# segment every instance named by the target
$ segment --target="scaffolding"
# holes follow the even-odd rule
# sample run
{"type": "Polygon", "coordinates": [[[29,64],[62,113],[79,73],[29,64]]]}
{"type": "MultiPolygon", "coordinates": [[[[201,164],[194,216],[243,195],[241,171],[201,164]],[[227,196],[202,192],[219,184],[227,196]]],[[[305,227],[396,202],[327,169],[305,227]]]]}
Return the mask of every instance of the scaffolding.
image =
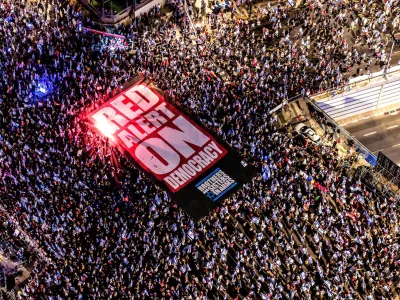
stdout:
{"type": "Polygon", "coordinates": [[[361,181],[372,189],[383,197],[395,199],[398,202],[400,198],[399,177],[391,172],[390,168],[382,164],[378,160],[375,167],[362,166],[358,168],[356,172],[356,176],[360,178],[361,181]]]}

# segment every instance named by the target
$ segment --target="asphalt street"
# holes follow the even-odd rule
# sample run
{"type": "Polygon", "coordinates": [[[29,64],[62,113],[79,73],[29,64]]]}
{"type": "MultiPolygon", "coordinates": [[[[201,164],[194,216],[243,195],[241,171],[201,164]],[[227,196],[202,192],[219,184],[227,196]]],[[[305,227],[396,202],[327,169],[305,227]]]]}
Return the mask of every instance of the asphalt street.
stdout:
{"type": "Polygon", "coordinates": [[[387,156],[397,164],[400,164],[400,114],[392,115],[384,115],[373,117],[353,123],[349,123],[343,127],[354,136],[365,146],[377,156],[378,150],[387,156]]]}

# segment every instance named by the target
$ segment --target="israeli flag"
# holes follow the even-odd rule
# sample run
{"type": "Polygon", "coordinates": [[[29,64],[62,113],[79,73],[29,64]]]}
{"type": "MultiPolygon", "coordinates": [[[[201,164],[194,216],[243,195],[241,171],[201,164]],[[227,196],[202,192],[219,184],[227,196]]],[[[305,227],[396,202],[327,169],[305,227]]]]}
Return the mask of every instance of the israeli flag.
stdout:
{"type": "Polygon", "coordinates": [[[324,284],[327,288],[329,291],[331,288],[331,283],[329,281],[325,280],[324,283],[324,284]]]}
{"type": "Polygon", "coordinates": [[[313,225],[318,229],[320,227],[320,223],[317,221],[315,221],[313,225]]]}
{"type": "Polygon", "coordinates": [[[359,193],[357,196],[357,200],[362,204],[365,204],[365,200],[359,193]]]}
{"type": "Polygon", "coordinates": [[[270,168],[266,165],[265,168],[263,165],[262,172],[263,170],[262,176],[263,180],[268,180],[271,176],[270,168]]]}

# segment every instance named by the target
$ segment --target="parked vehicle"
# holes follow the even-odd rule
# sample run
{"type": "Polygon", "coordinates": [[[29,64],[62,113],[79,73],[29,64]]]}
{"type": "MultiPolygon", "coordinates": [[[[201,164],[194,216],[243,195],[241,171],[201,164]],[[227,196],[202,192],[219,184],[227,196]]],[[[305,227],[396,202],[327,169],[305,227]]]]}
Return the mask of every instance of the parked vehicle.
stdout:
{"type": "Polygon", "coordinates": [[[306,139],[317,145],[319,145],[321,142],[321,138],[314,130],[303,123],[300,123],[296,125],[294,129],[298,134],[303,136],[306,139]]]}

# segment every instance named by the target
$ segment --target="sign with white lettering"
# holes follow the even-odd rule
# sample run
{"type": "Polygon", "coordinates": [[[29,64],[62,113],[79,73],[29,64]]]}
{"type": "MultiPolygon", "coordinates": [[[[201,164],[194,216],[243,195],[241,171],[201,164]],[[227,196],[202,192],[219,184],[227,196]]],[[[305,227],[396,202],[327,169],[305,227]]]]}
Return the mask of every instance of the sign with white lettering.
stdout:
{"type": "Polygon", "coordinates": [[[234,188],[238,183],[230,177],[220,169],[218,168],[213,171],[213,172],[196,184],[197,188],[210,199],[214,202],[216,201],[229,191],[230,189],[234,188]]]}
{"type": "Polygon", "coordinates": [[[119,145],[132,156],[137,163],[145,170],[152,173],[157,179],[164,182],[172,192],[177,192],[220,160],[227,152],[215,139],[169,103],[165,101],[164,97],[151,87],[150,83],[141,81],[115,97],[93,112],[89,116],[97,130],[119,145]]]}
{"type": "MultiPolygon", "coordinates": [[[[228,175],[217,163],[228,156],[229,151],[201,126],[192,120],[165,99],[161,92],[156,89],[149,81],[140,80],[86,116],[93,128],[106,137],[124,153],[130,156],[138,165],[165,185],[179,199],[178,203],[182,205],[197,220],[209,211],[210,207],[202,203],[203,209],[195,209],[196,205],[185,205],[197,197],[212,203],[218,200],[239,184],[237,180],[228,175]],[[194,198],[189,200],[183,200],[187,195],[194,198]],[[177,193],[185,189],[184,193],[177,193]],[[198,191],[193,193],[193,188],[198,191]]],[[[244,168],[241,164],[237,162],[238,168],[244,168]]]]}

